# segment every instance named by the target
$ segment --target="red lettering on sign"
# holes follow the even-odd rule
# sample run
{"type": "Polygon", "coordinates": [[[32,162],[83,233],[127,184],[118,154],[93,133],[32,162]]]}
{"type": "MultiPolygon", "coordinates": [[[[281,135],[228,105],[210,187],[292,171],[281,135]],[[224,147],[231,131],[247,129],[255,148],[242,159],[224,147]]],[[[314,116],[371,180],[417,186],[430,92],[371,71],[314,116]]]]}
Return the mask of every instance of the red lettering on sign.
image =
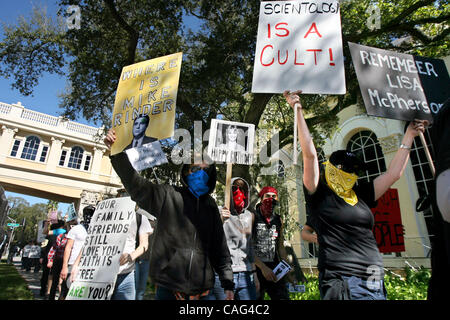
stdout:
{"type": "Polygon", "coordinates": [[[310,28],[304,37],[305,38],[307,38],[309,35],[310,34],[314,33],[318,35],[320,39],[321,37],[322,39],[322,35],[321,35],[318,30],[315,22],[313,22],[310,28]]]}

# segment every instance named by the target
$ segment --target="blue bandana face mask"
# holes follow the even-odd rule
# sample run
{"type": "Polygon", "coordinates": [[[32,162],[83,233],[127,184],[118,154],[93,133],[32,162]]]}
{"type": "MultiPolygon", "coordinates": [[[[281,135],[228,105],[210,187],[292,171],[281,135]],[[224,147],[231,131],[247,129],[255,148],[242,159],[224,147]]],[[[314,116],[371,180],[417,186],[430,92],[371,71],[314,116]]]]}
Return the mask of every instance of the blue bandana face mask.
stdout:
{"type": "Polygon", "coordinates": [[[209,178],[208,174],[203,170],[199,170],[190,174],[186,177],[186,181],[188,185],[189,189],[196,198],[198,198],[203,195],[207,193],[208,193],[209,189],[208,185],[207,185],[209,178]]]}

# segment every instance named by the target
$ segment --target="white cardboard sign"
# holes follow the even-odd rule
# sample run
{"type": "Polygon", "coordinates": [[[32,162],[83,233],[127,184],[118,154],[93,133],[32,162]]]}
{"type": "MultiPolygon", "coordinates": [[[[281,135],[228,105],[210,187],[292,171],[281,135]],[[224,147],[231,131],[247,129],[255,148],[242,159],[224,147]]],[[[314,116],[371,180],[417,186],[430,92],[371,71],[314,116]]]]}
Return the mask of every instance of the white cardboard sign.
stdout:
{"type": "Polygon", "coordinates": [[[119,260],[124,248],[131,221],[135,213],[135,202],[129,197],[102,200],[98,205],[89,225],[88,232],[82,251],[82,255],[75,280],[70,286],[66,300],[110,300],[113,293],[117,274],[119,271],[119,260]]]}
{"type": "Polygon", "coordinates": [[[287,90],[301,90],[307,94],[345,94],[346,90],[341,28],[340,9],[339,1],[265,1],[261,2],[255,58],[252,88],[252,93],[281,93],[287,90]]]}

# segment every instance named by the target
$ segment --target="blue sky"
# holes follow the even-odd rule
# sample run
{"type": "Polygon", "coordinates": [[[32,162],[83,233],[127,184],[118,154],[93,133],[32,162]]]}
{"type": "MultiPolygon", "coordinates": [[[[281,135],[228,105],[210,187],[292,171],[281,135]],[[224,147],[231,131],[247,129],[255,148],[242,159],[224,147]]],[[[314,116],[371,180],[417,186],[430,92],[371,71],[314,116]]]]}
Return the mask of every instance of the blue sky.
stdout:
{"type": "MultiPolygon", "coordinates": [[[[63,92],[67,80],[63,77],[47,74],[45,74],[34,91],[33,95],[29,96],[22,96],[19,91],[11,88],[12,79],[6,79],[0,76],[0,102],[10,103],[16,103],[19,101],[27,108],[48,114],[58,116],[61,111],[58,107],[58,94],[63,92]]],[[[56,17],[56,12],[58,8],[55,0],[41,0],[37,1],[25,0],[18,0],[14,1],[4,0],[0,0],[0,20],[2,24],[15,24],[20,15],[27,16],[31,13],[33,6],[46,6],[49,14],[56,17]]],[[[15,196],[22,197],[31,204],[44,202],[45,204],[48,200],[10,192],[6,192],[6,196],[15,196]]],[[[69,204],[64,203],[60,203],[59,210],[65,213],[69,204]]],[[[81,123],[89,124],[85,119],[76,119],[81,123]]],[[[0,31],[0,39],[3,39],[3,26],[0,31]]]]}
{"type": "MultiPolygon", "coordinates": [[[[33,95],[25,96],[21,95],[19,91],[11,88],[12,79],[6,79],[0,76],[0,102],[4,102],[10,104],[20,102],[27,108],[37,111],[55,116],[59,116],[62,110],[58,106],[58,94],[63,92],[67,82],[65,76],[61,76],[45,74],[34,89],[33,95]]],[[[18,18],[22,15],[28,17],[32,11],[33,6],[42,8],[46,7],[48,14],[55,18],[58,9],[57,0],[17,0],[13,1],[7,0],[0,0],[0,21],[2,25],[0,29],[0,41],[4,38],[3,29],[3,24],[16,24],[18,18]]],[[[48,200],[10,192],[6,192],[7,196],[21,196],[31,204],[43,202],[48,200]]],[[[191,28],[198,29],[198,20],[193,17],[186,17],[185,23],[191,28]]],[[[80,117],[75,121],[90,125],[96,125],[80,117]]],[[[59,210],[65,213],[69,204],[60,204],[59,210]]]]}

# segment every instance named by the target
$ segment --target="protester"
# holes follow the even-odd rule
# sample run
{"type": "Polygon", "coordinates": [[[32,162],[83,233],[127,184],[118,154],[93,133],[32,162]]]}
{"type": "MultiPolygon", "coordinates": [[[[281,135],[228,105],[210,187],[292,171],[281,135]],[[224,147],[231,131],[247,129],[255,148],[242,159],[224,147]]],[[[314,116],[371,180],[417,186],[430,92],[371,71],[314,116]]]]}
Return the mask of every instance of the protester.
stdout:
{"type": "Polygon", "coordinates": [[[148,237],[153,231],[147,217],[134,213],[127,236],[124,249],[119,261],[120,266],[113,294],[110,300],[135,300],[136,296],[135,277],[135,260],[147,251],[148,247],[148,237]],[[139,244],[136,248],[136,236],[139,235],[139,244]],[[138,224],[138,220],[140,220],[139,227],[138,224]]]}
{"type": "Polygon", "coordinates": [[[290,300],[287,288],[287,282],[291,283],[295,282],[291,273],[289,273],[277,281],[273,269],[283,260],[288,262],[286,251],[284,246],[283,227],[283,223],[280,216],[275,209],[278,204],[278,192],[274,187],[266,186],[259,192],[260,201],[256,207],[255,219],[253,227],[253,236],[255,255],[255,262],[257,269],[257,275],[260,285],[259,300],[263,300],[266,292],[272,300],[290,300]]]}
{"type": "MultiPolygon", "coordinates": [[[[154,228],[156,227],[156,218],[147,212],[143,213],[145,210],[138,208],[136,212],[138,214],[137,217],[144,215],[145,216],[149,216],[153,219],[149,219],[151,230],[148,239],[148,247],[146,251],[142,255],[136,259],[135,264],[135,278],[136,296],[136,300],[143,300],[145,292],[147,285],[147,281],[149,277],[149,269],[151,253],[151,239],[154,232],[154,228]]],[[[138,247],[140,243],[139,237],[136,235],[136,247],[138,247]]]]}
{"type": "MultiPolygon", "coordinates": [[[[60,300],[65,298],[68,292],[70,285],[68,285],[66,280],[70,276],[72,269],[74,263],[80,253],[85,241],[87,237],[87,226],[89,222],[87,222],[87,225],[78,224],[76,219],[74,221],[75,225],[71,225],[70,231],[67,234],[67,242],[64,253],[62,267],[60,277],[62,280],[62,285],[61,296],[60,300]]],[[[83,215],[84,221],[90,221],[91,218],[96,208],[88,204],[83,210],[83,215]]]]}
{"type": "Polygon", "coordinates": [[[302,112],[299,95],[301,91],[293,92],[285,91],[284,95],[287,101],[298,115],[298,135],[303,157],[303,181],[305,198],[312,226],[318,235],[319,249],[318,267],[319,271],[319,288],[322,299],[352,299],[356,300],[371,299],[386,300],[386,295],[383,279],[384,275],[382,258],[372,231],[374,220],[370,207],[375,205],[377,199],[381,197],[403,173],[409,158],[409,152],[414,139],[419,133],[424,131],[425,121],[416,120],[410,123],[402,140],[402,144],[390,164],[387,172],[379,176],[373,182],[356,184],[358,178],[357,173],[364,169],[364,164],[352,153],[344,150],[334,151],[325,165],[325,169],[320,176],[317,153],[307,125],[302,112]]]}
{"type": "Polygon", "coordinates": [[[41,251],[41,255],[40,262],[42,266],[42,270],[40,296],[44,297],[49,296],[52,282],[51,268],[48,267],[48,254],[51,248],[56,245],[56,240],[57,234],[55,235],[54,233],[59,233],[63,231],[65,232],[63,220],[58,220],[56,224],[51,224],[50,219],[48,219],[44,224],[43,232],[46,236],[46,241],[44,247],[41,251]],[[57,229],[59,231],[52,232],[57,229]]]}
{"type": "Polygon", "coordinates": [[[25,269],[26,271],[30,271],[30,261],[29,257],[31,250],[32,245],[32,241],[30,241],[23,247],[22,252],[22,261],[21,259],[22,265],[22,269],[25,269]]]}
{"type": "MultiPolygon", "coordinates": [[[[51,300],[55,300],[56,295],[56,291],[60,284],[60,275],[63,263],[64,252],[67,241],[66,232],[61,232],[56,238],[55,244],[51,248],[48,254],[48,260],[47,267],[51,269],[52,278],[52,282],[50,292],[48,299],[51,300]]],[[[60,295],[61,297],[61,293],[65,296],[68,292],[61,292],[60,295]]],[[[68,227],[65,225],[64,229],[68,227]]]]}
{"type": "MultiPolygon", "coordinates": [[[[231,256],[234,284],[234,300],[255,300],[257,286],[259,290],[259,283],[256,274],[256,267],[254,261],[254,255],[252,241],[252,227],[254,219],[254,215],[247,209],[250,203],[250,187],[247,181],[238,177],[231,180],[232,196],[228,205],[220,209],[224,230],[231,256]]],[[[226,297],[224,290],[221,286],[219,276],[216,274],[214,289],[210,293],[211,300],[224,300],[226,297]]]]}
{"type": "Polygon", "coordinates": [[[428,300],[441,300],[448,296],[448,292],[450,287],[450,276],[449,272],[450,268],[450,99],[448,99],[441,108],[435,117],[430,131],[434,150],[436,170],[435,179],[435,192],[432,191],[432,207],[433,217],[432,230],[430,239],[432,248],[431,253],[431,261],[432,275],[429,283],[428,296],[428,300]]]}
{"type": "Polygon", "coordinates": [[[32,241],[32,244],[29,255],[30,265],[29,263],[30,270],[26,270],[29,271],[30,271],[32,266],[34,269],[34,273],[38,273],[40,269],[40,261],[39,261],[41,253],[41,248],[39,244],[35,241],[32,241]]]}
{"type": "MultiPolygon", "coordinates": [[[[161,300],[190,299],[206,299],[210,290],[214,285],[214,270],[218,274],[226,293],[227,299],[233,299],[233,291],[234,287],[230,256],[217,206],[214,200],[209,194],[214,191],[216,180],[216,171],[214,166],[209,166],[205,163],[187,165],[183,166],[181,176],[182,188],[168,185],[156,185],[140,176],[132,167],[125,152],[111,156],[111,162],[129,195],[142,208],[157,217],[158,225],[155,236],[150,267],[150,275],[157,286],[156,299],[161,300]]],[[[115,132],[112,128],[104,139],[105,144],[110,148],[116,139],[115,132]]]]}

